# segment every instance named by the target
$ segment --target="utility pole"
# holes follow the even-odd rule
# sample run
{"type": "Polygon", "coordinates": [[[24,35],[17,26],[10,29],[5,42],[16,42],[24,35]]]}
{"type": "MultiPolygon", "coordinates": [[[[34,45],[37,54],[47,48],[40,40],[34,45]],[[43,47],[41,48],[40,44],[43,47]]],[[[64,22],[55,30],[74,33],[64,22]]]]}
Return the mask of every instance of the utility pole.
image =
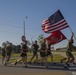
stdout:
{"type": "Polygon", "coordinates": [[[23,23],[24,27],[23,25],[24,31],[24,37],[25,35],[25,20],[23,23]]]}
{"type": "MultiPolygon", "coordinates": [[[[24,33],[24,37],[25,35],[25,20],[23,23],[24,27],[23,25],[24,32],[23,30],[24,33]]],[[[24,18],[27,19],[27,16],[24,18]]]]}

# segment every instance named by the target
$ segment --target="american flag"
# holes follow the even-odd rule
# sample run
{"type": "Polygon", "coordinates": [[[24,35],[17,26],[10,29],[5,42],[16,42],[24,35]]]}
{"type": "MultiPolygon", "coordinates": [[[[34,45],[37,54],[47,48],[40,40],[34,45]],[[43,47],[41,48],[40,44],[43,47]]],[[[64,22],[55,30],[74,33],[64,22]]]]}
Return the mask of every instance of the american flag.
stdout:
{"type": "Polygon", "coordinates": [[[42,22],[42,26],[41,26],[43,31],[46,33],[51,33],[55,31],[64,29],[65,28],[69,27],[61,12],[60,11],[59,9],[58,11],[56,11],[53,15],[46,19],[42,22]]]}

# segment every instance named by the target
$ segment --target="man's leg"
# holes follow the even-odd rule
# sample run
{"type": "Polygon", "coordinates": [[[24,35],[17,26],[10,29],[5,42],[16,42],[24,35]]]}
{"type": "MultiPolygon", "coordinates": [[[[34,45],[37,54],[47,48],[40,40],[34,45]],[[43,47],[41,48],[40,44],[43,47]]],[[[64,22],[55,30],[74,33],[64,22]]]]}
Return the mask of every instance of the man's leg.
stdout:
{"type": "Polygon", "coordinates": [[[35,56],[34,53],[33,55],[29,62],[31,65],[31,62],[35,56]]]}
{"type": "Polygon", "coordinates": [[[71,57],[70,62],[70,63],[74,63],[75,58],[73,57],[71,57]]]}
{"type": "Polygon", "coordinates": [[[51,60],[53,63],[53,56],[54,55],[50,54],[51,60]]]}
{"type": "Polygon", "coordinates": [[[67,60],[67,58],[63,58],[62,60],[61,58],[61,63],[63,63],[63,61],[67,60]]]}
{"type": "Polygon", "coordinates": [[[38,54],[36,54],[36,60],[38,60],[38,54]]]}

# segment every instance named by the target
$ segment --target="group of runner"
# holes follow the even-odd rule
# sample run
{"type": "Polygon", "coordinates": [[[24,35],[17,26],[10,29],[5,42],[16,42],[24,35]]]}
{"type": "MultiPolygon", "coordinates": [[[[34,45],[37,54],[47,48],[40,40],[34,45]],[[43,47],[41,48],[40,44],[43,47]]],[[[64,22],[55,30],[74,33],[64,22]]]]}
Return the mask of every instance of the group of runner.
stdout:
{"type": "MultiPolygon", "coordinates": [[[[31,64],[31,63],[35,56],[36,57],[36,61],[35,59],[34,64],[38,62],[39,61],[43,62],[45,60],[46,65],[46,69],[48,67],[47,62],[47,56],[50,55],[52,59],[52,63],[53,61],[53,56],[51,52],[51,47],[49,46],[51,46],[49,42],[48,41],[48,46],[47,48],[46,41],[44,38],[42,45],[41,43],[40,56],[42,58],[38,59],[38,53],[39,45],[38,45],[36,40],[35,42],[32,46],[33,50],[33,54],[30,60],[29,59],[29,64],[31,64]]],[[[25,43],[22,47],[22,51],[20,57],[21,55],[21,59],[17,60],[16,60],[15,64],[16,66],[18,62],[23,61],[23,62],[25,65],[25,67],[27,67],[26,62],[27,64],[27,56],[28,48],[26,42],[25,43]]]]}
{"type": "MultiPolygon", "coordinates": [[[[33,50],[33,54],[29,61],[29,63],[30,65],[34,57],[36,57],[36,60],[34,60],[34,64],[36,64],[38,62],[42,62],[42,66],[44,61],[45,61],[45,65],[47,69],[48,68],[47,59],[49,55],[51,57],[51,61],[49,62],[53,62],[53,55],[51,51],[51,44],[48,40],[46,45],[46,39],[43,39],[43,43],[41,45],[40,52],[39,50],[40,54],[40,60],[38,57],[38,53],[39,45],[38,45],[36,40],[32,46],[33,50]]],[[[72,53],[72,48],[75,48],[76,49],[75,45],[74,47],[73,44],[74,43],[73,38],[74,34],[72,33],[71,39],[69,41],[67,47],[66,55],[67,57],[61,60],[61,64],[64,60],[67,60],[66,64],[71,63],[75,64],[74,59],[75,61],[74,55],[72,53]]],[[[11,43],[5,48],[6,47],[2,48],[2,63],[4,63],[4,65],[7,65],[7,62],[8,64],[11,56],[12,50],[12,44],[11,43]],[[5,63],[4,61],[5,59],[5,63]]],[[[25,67],[27,67],[27,54],[28,50],[27,41],[23,42],[23,43],[20,56],[21,58],[22,59],[16,60],[15,64],[16,66],[18,62],[23,61],[25,67]]]]}

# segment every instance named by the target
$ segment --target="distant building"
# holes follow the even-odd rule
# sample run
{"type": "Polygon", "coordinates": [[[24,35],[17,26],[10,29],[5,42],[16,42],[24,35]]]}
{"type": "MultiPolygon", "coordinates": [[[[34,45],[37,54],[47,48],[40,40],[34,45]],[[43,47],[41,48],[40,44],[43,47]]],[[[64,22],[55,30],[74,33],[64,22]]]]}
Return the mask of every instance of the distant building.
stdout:
{"type": "Polygon", "coordinates": [[[55,50],[60,51],[66,51],[67,49],[67,47],[62,47],[64,48],[58,48],[55,50]]]}

